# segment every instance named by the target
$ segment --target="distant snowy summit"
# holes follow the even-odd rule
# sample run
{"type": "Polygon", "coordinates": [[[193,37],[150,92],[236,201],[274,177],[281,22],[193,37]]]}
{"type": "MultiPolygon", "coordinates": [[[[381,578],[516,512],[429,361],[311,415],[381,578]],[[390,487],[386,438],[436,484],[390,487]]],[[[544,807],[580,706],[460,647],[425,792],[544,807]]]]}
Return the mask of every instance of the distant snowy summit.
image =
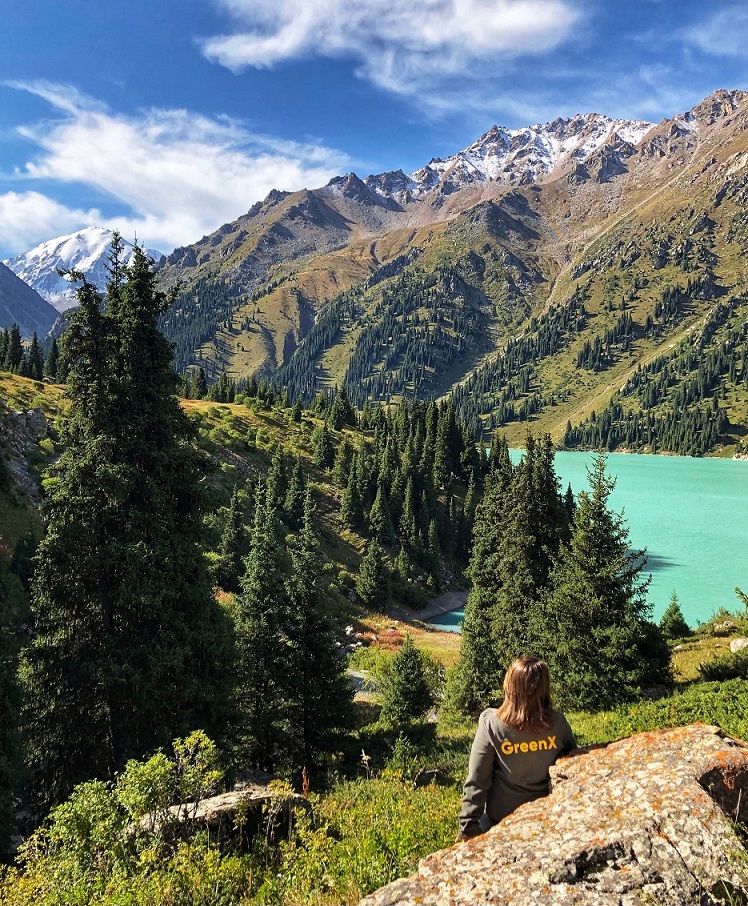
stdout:
{"type": "MultiPolygon", "coordinates": [[[[13,272],[60,312],[77,305],[75,293],[66,279],[57,274],[58,269],[75,269],[82,272],[89,282],[103,289],[107,281],[107,260],[113,234],[111,230],[98,227],[89,227],[71,234],[46,241],[29,251],[4,262],[13,272]]],[[[124,253],[125,264],[132,258],[133,244],[123,239],[125,248],[124,253]]],[[[156,261],[160,259],[162,253],[146,248],[146,253],[156,261]]]]}
{"type": "Polygon", "coordinates": [[[364,182],[368,188],[382,196],[392,198],[403,204],[416,200],[438,187],[446,194],[473,184],[492,181],[510,185],[526,185],[540,182],[553,175],[562,166],[573,167],[584,162],[607,146],[636,145],[653,127],[652,123],[634,120],[619,120],[595,113],[556,119],[544,125],[536,125],[513,130],[495,126],[467,148],[447,158],[434,158],[424,167],[408,175],[401,170],[367,177],[364,182]]]}

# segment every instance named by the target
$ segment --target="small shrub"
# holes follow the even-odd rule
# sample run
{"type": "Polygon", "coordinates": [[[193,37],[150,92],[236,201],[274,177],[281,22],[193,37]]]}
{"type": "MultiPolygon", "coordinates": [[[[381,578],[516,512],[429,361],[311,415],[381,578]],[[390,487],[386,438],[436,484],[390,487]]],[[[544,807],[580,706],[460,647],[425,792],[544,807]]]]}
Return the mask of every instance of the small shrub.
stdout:
{"type": "Polygon", "coordinates": [[[714,657],[699,666],[699,676],[706,681],[721,681],[733,679],[748,679],[748,648],[734,653],[730,652],[720,656],[714,657]]]}
{"type": "Polygon", "coordinates": [[[660,621],[659,626],[666,638],[671,640],[676,639],[683,638],[691,634],[691,630],[685,620],[675,592],[673,592],[670,602],[660,621]]]}

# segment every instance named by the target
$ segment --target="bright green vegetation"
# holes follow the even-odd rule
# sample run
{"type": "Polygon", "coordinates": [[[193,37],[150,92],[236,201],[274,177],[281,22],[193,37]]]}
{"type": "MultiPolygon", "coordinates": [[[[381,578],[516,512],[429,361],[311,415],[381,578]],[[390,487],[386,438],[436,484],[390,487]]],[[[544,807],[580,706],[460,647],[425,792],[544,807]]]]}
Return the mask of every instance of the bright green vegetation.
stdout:
{"type": "Polygon", "coordinates": [[[585,742],[698,719],[719,722],[729,732],[745,734],[748,709],[746,659],[735,656],[702,666],[701,678],[722,670],[723,682],[696,683],[649,702],[643,688],[655,683],[671,687],[664,631],[675,635],[677,613],[661,629],[648,622],[639,554],[629,550],[626,524],[608,505],[612,485],[599,458],[588,490],[575,499],[558,491],[551,438],[528,436],[526,457],[513,467],[505,440],[496,436],[487,455],[446,402],[354,409],[345,387],[315,396],[310,410],[264,383],[237,387],[227,379],[214,383],[213,400],[177,403],[169,350],[156,325],[166,305],[140,252],[129,269],[120,267],[116,242],[105,303],[84,283],[72,328],[61,344],[69,399],[66,421],[58,424],[65,450],[46,476],[46,527],[30,579],[32,635],[21,637],[31,541],[15,544],[16,560],[0,569],[0,844],[9,845],[15,794],[36,810],[21,830],[29,834],[16,862],[0,874],[0,903],[15,906],[71,904],[134,904],[349,903],[415,868],[419,858],[452,842],[474,723],[466,718],[493,698],[509,659],[532,648],[551,660],[560,704],[573,711],[571,724],[585,742]],[[428,650],[428,633],[407,636],[391,655],[378,646],[344,658],[344,621],[363,627],[368,614],[442,588],[469,561],[473,585],[460,658],[445,686],[442,666],[428,650]],[[228,786],[244,768],[266,768],[281,777],[279,796],[311,785],[309,806],[300,806],[287,833],[274,829],[272,805],[257,827],[244,814],[225,837],[176,829],[169,809],[228,786]],[[369,672],[378,690],[354,702],[346,667],[369,672]],[[433,702],[442,705],[438,725],[424,719],[433,702]],[[16,684],[16,661],[22,640],[20,684],[16,684]]]}
{"type": "Polygon", "coordinates": [[[121,244],[114,242],[111,253],[111,276],[103,312],[96,288],[84,282],[78,294],[79,304],[63,342],[70,410],[63,430],[64,452],[46,477],[45,533],[37,552],[30,599],[34,635],[23,654],[25,752],[36,799],[45,806],[61,801],[80,780],[109,776],[131,757],[137,757],[198,726],[214,734],[222,732],[228,717],[230,686],[226,669],[233,659],[229,622],[213,598],[200,543],[202,458],[191,442],[191,427],[174,396],[171,351],[155,323],[168,301],[154,289],[155,280],[142,249],[126,271],[120,263],[121,244]]]}

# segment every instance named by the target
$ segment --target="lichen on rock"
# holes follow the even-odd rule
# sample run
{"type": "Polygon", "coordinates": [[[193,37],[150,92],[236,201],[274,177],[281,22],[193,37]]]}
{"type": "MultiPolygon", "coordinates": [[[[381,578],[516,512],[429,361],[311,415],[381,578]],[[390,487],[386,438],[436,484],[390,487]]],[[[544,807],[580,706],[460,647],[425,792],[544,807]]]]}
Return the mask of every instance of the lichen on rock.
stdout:
{"type": "Polygon", "coordinates": [[[612,906],[748,903],[748,856],[741,837],[741,825],[748,824],[748,744],[726,737],[718,727],[698,724],[687,727],[641,733],[603,747],[581,750],[551,767],[552,791],[549,796],[523,806],[484,835],[422,859],[417,875],[396,881],[364,899],[360,906],[425,906],[493,903],[505,906],[563,906],[574,904],[612,906]]]}

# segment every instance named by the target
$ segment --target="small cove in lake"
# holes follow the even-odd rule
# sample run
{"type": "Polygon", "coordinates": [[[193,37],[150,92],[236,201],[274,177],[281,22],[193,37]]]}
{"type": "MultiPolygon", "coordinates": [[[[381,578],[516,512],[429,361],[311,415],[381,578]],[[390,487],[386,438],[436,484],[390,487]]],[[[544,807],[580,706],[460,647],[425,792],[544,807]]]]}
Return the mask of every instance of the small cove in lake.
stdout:
{"type": "MultiPolygon", "coordinates": [[[[607,455],[607,473],[618,482],[610,498],[610,507],[617,512],[623,511],[632,549],[646,548],[648,561],[643,574],[653,575],[647,598],[653,606],[653,618],[658,621],[675,590],[686,621],[693,627],[708,620],[720,606],[736,612],[742,609],[734,590],[737,585],[748,593],[748,461],[656,455],[611,453],[607,455]]],[[[570,482],[575,495],[588,488],[587,471],[596,453],[558,452],[554,458],[563,493],[570,482]]],[[[443,629],[456,630],[464,612],[455,611],[432,620],[431,624],[443,629]]],[[[512,451],[512,461],[519,461],[524,451],[512,451]]]]}

